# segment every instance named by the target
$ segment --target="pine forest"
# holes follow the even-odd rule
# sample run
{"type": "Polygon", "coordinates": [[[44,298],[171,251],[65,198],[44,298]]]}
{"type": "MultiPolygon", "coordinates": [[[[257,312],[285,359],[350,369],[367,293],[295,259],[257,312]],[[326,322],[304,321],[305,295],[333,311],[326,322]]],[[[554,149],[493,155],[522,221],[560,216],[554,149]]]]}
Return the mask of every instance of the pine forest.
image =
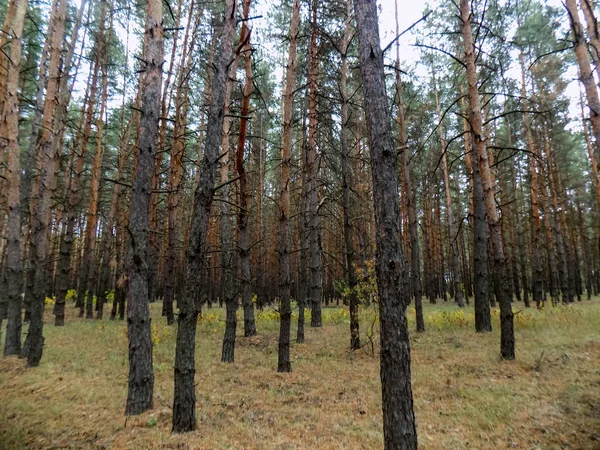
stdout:
{"type": "Polygon", "coordinates": [[[600,445],[600,5],[591,0],[145,0],[0,0],[0,351],[0,449],[529,449],[598,450],[600,445]]]}

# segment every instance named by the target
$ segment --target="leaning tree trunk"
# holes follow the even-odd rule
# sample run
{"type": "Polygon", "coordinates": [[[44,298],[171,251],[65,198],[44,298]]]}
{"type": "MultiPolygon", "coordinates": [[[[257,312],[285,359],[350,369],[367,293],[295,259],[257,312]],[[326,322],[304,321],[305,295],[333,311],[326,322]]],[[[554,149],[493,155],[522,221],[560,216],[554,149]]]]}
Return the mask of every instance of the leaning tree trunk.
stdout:
{"type": "Polygon", "coordinates": [[[360,63],[364,93],[364,102],[369,134],[377,246],[376,268],[379,297],[381,355],[380,362],[384,434],[384,446],[386,450],[399,449],[417,449],[417,437],[413,405],[411,382],[409,333],[405,310],[410,302],[409,282],[406,263],[402,250],[402,239],[400,231],[400,218],[396,164],[396,153],[393,142],[386,92],[383,57],[380,45],[377,11],[377,2],[373,0],[354,0],[360,48],[360,63]]]}
{"type": "Polygon", "coordinates": [[[127,266],[128,270],[127,313],[129,352],[129,387],[125,415],[136,415],[152,408],[154,380],[152,357],[151,320],[149,308],[148,287],[148,268],[147,259],[150,205],[152,194],[152,185],[155,163],[155,154],[158,142],[158,130],[160,107],[163,55],[164,54],[162,0],[148,0],[147,9],[143,68],[144,72],[140,82],[141,98],[141,110],[137,163],[131,198],[129,217],[129,248],[127,266]]]}
{"type": "Polygon", "coordinates": [[[178,302],[179,310],[174,375],[173,432],[183,432],[192,431],[196,428],[195,407],[195,340],[197,320],[200,309],[202,286],[202,278],[206,253],[206,244],[209,227],[209,222],[219,161],[224,116],[225,94],[229,67],[233,56],[233,43],[236,27],[236,0],[227,0],[225,6],[225,18],[220,45],[220,50],[217,54],[212,89],[212,102],[209,109],[203,161],[200,171],[199,182],[195,192],[186,270],[187,276],[184,294],[178,302]]]}
{"type": "Polygon", "coordinates": [[[27,0],[14,0],[15,7],[8,10],[15,10],[10,29],[12,37],[10,45],[10,54],[7,80],[6,85],[6,95],[3,102],[4,112],[0,129],[6,133],[7,169],[8,192],[7,199],[8,208],[6,264],[7,294],[8,299],[7,324],[4,355],[18,355],[21,350],[21,307],[22,303],[21,292],[22,282],[20,237],[21,233],[20,180],[19,116],[19,103],[18,94],[19,76],[22,48],[22,37],[25,14],[27,10],[27,0]]]}
{"type": "Polygon", "coordinates": [[[290,169],[292,154],[293,95],[296,82],[297,42],[299,32],[300,14],[300,0],[294,0],[290,28],[290,39],[288,61],[286,70],[285,85],[283,96],[283,113],[281,151],[281,164],[279,208],[279,225],[277,246],[280,262],[280,330],[278,346],[278,372],[291,372],[292,368],[290,358],[290,337],[291,317],[290,292],[291,278],[290,255],[290,169]]]}
{"type": "Polygon", "coordinates": [[[514,345],[514,332],[513,315],[511,303],[511,290],[508,282],[506,268],[506,258],[504,252],[502,237],[494,193],[496,188],[492,183],[488,154],[483,133],[481,107],[478,89],[478,80],[471,24],[471,14],[469,0],[460,0],[461,28],[464,41],[465,51],[465,60],[467,71],[467,79],[469,91],[469,115],[471,127],[471,134],[479,162],[491,242],[493,269],[496,274],[497,287],[496,292],[500,305],[501,333],[501,358],[511,360],[515,358],[514,345]]]}
{"type": "Polygon", "coordinates": [[[45,294],[49,249],[49,233],[52,215],[52,206],[60,160],[58,138],[53,131],[59,128],[54,116],[59,106],[59,81],[61,77],[61,51],[63,39],[67,6],[65,0],[59,0],[53,12],[54,29],[52,31],[50,41],[50,52],[49,75],[43,114],[42,132],[38,144],[38,154],[40,155],[41,169],[39,180],[38,198],[35,204],[34,216],[32,220],[33,238],[32,259],[35,263],[33,294],[29,331],[22,352],[22,356],[26,357],[28,366],[38,366],[42,357],[44,341],[43,332],[43,318],[45,302],[45,294]]]}

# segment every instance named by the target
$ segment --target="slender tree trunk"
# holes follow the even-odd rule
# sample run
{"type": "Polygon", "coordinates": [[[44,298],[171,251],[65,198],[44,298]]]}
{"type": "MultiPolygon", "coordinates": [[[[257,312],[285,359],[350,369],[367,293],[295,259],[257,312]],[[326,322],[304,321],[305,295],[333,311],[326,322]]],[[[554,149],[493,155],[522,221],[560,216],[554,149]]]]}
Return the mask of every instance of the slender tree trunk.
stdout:
{"type": "Polygon", "coordinates": [[[483,134],[481,108],[478,89],[478,80],[473,39],[470,20],[471,16],[469,0],[460,0],[461,26],[465,48],[465,59],[467,70],[467,78],[469,89],[469,115],[471,126],[471,135],[473,139],[480,169],[491,241],[493,268],[496,274],[498,284],[496,292],[500,305],[501,333],[501,355],[503,359],[511,360],[515,358],[514,345],[514,332],[513,315],[511,303],[511,292],[507,278],[505,257],[499,220],[494,193],[494,187],[492,183],[487,151],[483,134]]]}
{"type": "Polygon", "coordinates": [[[26,357],[28,366],[38,366],[42,357],[44,340],[43,333],[43,317],[45,301],[45,288],[48,264],[49,248],[48,234],[51,227],[52,205],[60,159],[59,149],[57,143],[59,138],[53,133],[58,127],[53,119],[58,108],[59,82],[61,76],[60,63],[67,5],[65,0],[59,0],[52,13],[54,27],[51,32],[49,75],[48,84],[44,106],[42,132],[39,142],[38,153],[41,158],[41,170],[39,178],[39,190],[32,222],[33,234],[33,259],[35,263],[35,270],[33,290],[33,298],[31,306],[31,319],[28,334],[22,352],[22,356],[26,357]]]}
{"type": "Polygon", "coordinates": [[[167,200],[167,229],[166,262],[164,284],[163,309],[168,325],[172,325],[175,321],[173,306],[175,294],[177,253],[179,246],[179,239],[177,235],[177,217],[181,195],[181,186],[182,159],[184,154],[185,146],[186,117],[188,105],[187,95],[189,74],[188,57],[190,62],[192,47],[188,49],[189,32],[192,21],[192,15],[194,11],[194,1],[192,0],[184,37],[175,98],[175,122],[173,134],[173,142],[171,152],[167,200]]]}
{"type": "Polygon", "coordinates": [[[290,261],[290,186],[291,182],[290,173],[292,154],[293,95],[296,83],[297,46],[300,18],[300,0],[293,0],[292,15],[289,34],[290,38],[288,61],[286,68],[285,81],[285,86],[283,94],[283,109],[281,155],[281,163],[279,207],[279,221],[278,240],[277,244],[280,263],[280,329],[278,347],[278,372],[291,372],[290,347],[291,310],[290,299],[291,272],[290,261]]]}
{"type": "Polygon", "coordinates": [[[302,143],[300,147],[301,151],[301,181],[302,185],[301,189],[299,205],[300,214],[298,227],[299,231],[300,258],[299,267],[299,291],[298,306],[297,343],[303,343],[305,339],[305,310],[307,305],[308,291],[308,267],[309,237],[308,233],[309,227],[309,216],[307,212],[308,191],[307,172],[306,170],[308,166],[306,150],[307,140],[307,125],[306,127],[307,114],[302,113],[302,143]]]}
{"type": "Polygon", "coordinates": [[[133,185],[129,218],[129,238],[130,246],[127,265],[128,269],[127,315],[129,350],[129,387],[125,415],[137,415],[153,407],[153,399],[154,376],[152,358],[151,321],[149,307],[148,284],[148,266],[147,259],[150,207],[152,192],[152,183],[155,165],[155,155],[158,143],[158,135],[164,47],[163,40],[163,21],[162,2],[158,0],[149,0],[147,6],[144,45],[144,72],[140,82],[141,98],[141,111],[137,163],[133,185]]]}
{"type": "Polygon", "coordinates": [[[243,9],[243,16],[245,20],[242,26],[240,45],[244,44],[243,50],[245,73],[245,79],[241,112],[240,126],[236,158],[236,168],[240,182],[239,196],[240,200],[238,219],[238,240],[241,277],[241,296],[244,315],[244,337],[251,337],[257,334],[254,316],[254,306],[252,300],[252,278],[250,268],[250,231],[248,225],[249,208],[248,199],[248,183],[246,171],[244,165],[244,153],[246,141],[248,118],[250,111],[250,98],[253,88],[252,61],[251,57],[252,49],[250,42],[251,32],[247,25],[251,0],[244,0],[243,9]]]}
{"type": "MultiPolygon", "coordinates": [[[[421,263],[419,243],[416,198],[413,192],[409,164],[409,158],[407,128],[404,105],[402,99],[402,85],[400,75],[400,61],[399,46],[397,43],[396,48],[396,84],[398,111],[398,119],[400,130],[400,136],[402,151],[402,162],[403,186],[405,195],[408,220],[408,229],[410,237],[411,273],[411,290],[415,298],[416,328],[418,332],[424,332],[425,328],[423,315],[422,298],[421,270],[420,267],[421,263]]],[[[398,19],[398,2],[395,0],[396,35],[400,34],[398,19]]]]}
{"type": "Polygon", "coordinates": [[[6,337],[5,342],[4,355],[18,355],[21,350],[21,309],[22,303],[21,294],[22,282],[20,237],[21,233],[20,174],[19,121],[19,108],[18,89],[21,60],[24,20],[27,9],[27,0],[13,0],[14,6],[8,8],[14,12],[10,29],[11,34],[9,66],[6,84],[6,94],[3,102],[4,112],[0,129],[6,137],[8,193],[7,198],[8,207],[6,265],[7,293],[8,300],[6,337]]]}
{"type": "MultiPolygon", "coordinates": [[[[101,65],[102,75],[102,88],[100,100],[100,109],[97,121],[96,150],[91,174],[90,195],[88,201],[84,245],[83,262],[80,274],[79,293],[78,297],[84,299],[87,291],[87,301],[85,305],[86,319],[93,319],[93,311],[94,284],[97,278],[96,259],[96,251],[98,220],[98,212],[100,189],[100,182],[103,154],[103,136],[104,116],[106,107],[108,82],[107,69],[107,44],[104,34],[104,23],[106,19],[107,0],[101,0],[100,25],[97,41],[97,61],[101,65]]],[[[109,37],[112,32],[109,27],[109,37]]]]}
{"type": "Polygon", "coordinates": [[[346,0],[346,8],[345,31],[341,50],[342,55],[341,78],[340,82],[341,104],[341,154],[342,188],[343,228],[345,255],[345,264],[346,278],[349,290],[350,338],[350,350],[358,350],[360,346],[358,307],[359,302],[356,291],[357,283],[354,264],[355,256],[353,237],[353,228],[351,222],[352,207],[351,192],[353,185],[353,179],[349,161],[352,150],[350,143],[350,134],[349,101],[347,89],[348,65],[347,56],[352,30],[350,23],[352,14],[350,0],[346,0]]]}
{"type": "Polygon", "coordinates": [[[311,23],[309,76],[309,130],[307,151],[308,173],[308,202],[310,218],[309,231],[310,253],[310,264],[309,268],[310,278],[311,327],[322,327],[321,307],[323,292],[321,266],[321,254],[319,234],[320,229],[319,222],[319,204],[318,193],[319,189],[318,182],[319,163],[317,153],[318,123],[317,100],[318,78],[318,54],[317,39],[319,31],[317,25],[317,14],[319,0],[311,0],[311,23]]]}
{"type": "Polygon", "coordinates": [[[413,407],[410,362],[410,347],[406,308],[410,302],[409,282],[406,262],[401,248],[400,217],[396,163],[396,153],[393,143],[386,91],[383,58],[380,45],[376,0],[354,0],[359,39],[360,63],[364,93],[364,102],[369,132],[377,246],[376,268],[379,296],[380,325],[381,329],[380,340],[381,348],[380,363],[384,434],[384,448],[388,450],[397,449],[412,450],[417,448],[417,437],[413,407]]]}
{"type": "MultiPolygon", "coordinates": [[[[83,169],[83,163],[84,149],[77,153],[77,147],[81,139],[81,128],[78,129],[73,147],[73,169],[73,173],[69,178],[67,186],[63,226],[64,230],[61,236],[59,247],[59,258],[57,264],[57,292],[54,310],[55,320],[55,326],[64,326],[65,312],[65,303],[70,281],[69,277],[71,264],[71,253],[76,216],[75,211],[79,201],[78,191],[80,175],[83,169]]],[[[68,73],[71,65],[77,40],[78,31],[81,25],[84,10],[87,2],[82,0],[75,22],[68,52],[65,61],[65,72],[68,73]]],[[[59,120],[63,122],[71,95],[71,90],[65,90],[67,81],[65,77],[61,82],[63,90],[61,94],[61,100],[57,114],[59,120]]],[[[90,71],[97,76],[97,63],[90,71]]],[[[88,106],[90,113],[93,109],[93,100],[88,106]]],[[[85,120],[85,112],[81,120],[85,120]]],[[[89,104],[84,101],[84,105],[89,104]]]]}
{"type": "Polygon", "coordinates": [[[202,278],[206,254],[206,244],[210,220],[210,215],[218,169],[219,153],[222,136],[224,115],[225,95],[229,67],[233,56],[233,43],[236,27],[236,0],[226,0],[223,29],[220,41],[220,49],[217,53],[212,89],[212,100],[209,110],[203,159],[199,179],[194,198],[194,207],[190,230],[190,242],[187,257],[185,294],[178,300],[179,310],[174,375],[173,425],[173,432],[183,432],[192,431],[196,428],[195,407],[195,342],[196,328],[202,294],[202,278]]]}
{"type": "Polygon", "coordinates": [[[450,265],[453,285],[454,299],[459,307],[464,307],[464,299],[462,289],[462,283],[458,255],[459,257],[458,242],[458,228],[454,213],[450,185],[449,169],[447,155],[447,143],[440,109],[438,92],[435,83],[435,75],[433,75],[436,104],[436,109],[440,121],[439,128],[442,157],[441,155],[442,170],[444,179],[444,187],[449,240],[450,244],[450,265]]]}

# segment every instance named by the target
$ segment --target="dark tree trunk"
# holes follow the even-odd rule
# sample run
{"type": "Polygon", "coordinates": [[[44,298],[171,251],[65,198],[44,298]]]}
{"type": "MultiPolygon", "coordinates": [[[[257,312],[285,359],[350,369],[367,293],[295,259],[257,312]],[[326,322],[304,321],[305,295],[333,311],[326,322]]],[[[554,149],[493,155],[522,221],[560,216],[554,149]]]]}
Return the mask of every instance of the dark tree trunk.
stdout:
{"type": "Polygon", "coordinates": [[[507,277],[506,268],[506,260],[494,194],[494,187],[491,176],[488,155],[483,134],[481,107],[478,89],[478,78],[476,66],[475,47],[472,34],[470,5],[468,0],[461,0],[460,4],[461,18],[461,27],[465,48],[465,60],[467,71],[467,78],[469,89],[469,113],[473,143],[478,158],[488,223],[490,230],[490,238],[493,268],[497,282],[495,291],[500,305],[501,333],[501,355],[503,359],[511,360],[515,358],[514,347],[514,320],[511,303],[511,291],[507,277]]]}
{"type": "Polygon", "coordinates": [[[310,220],[309,225],[310,259],[309,269],[310,279],[311,327],[322,327],[321,307],[323,292],[323,285],[321,269],[321,253],[319,233],[320,229],[319,221],[318,178],[319,167],[317,152],[318,124],[317,99],[318,81],[318,53],[317,38],[319,33],[317,22],[318,0],[311,0],[311,23],[310,46],[309,79],[309,129],[307,150],[308,174],[308,203],[310,220]]]}
{"type": "Polygon", "coordinates": [[[152,192],[152,183],[155,165],[155,154],[158,143],[158,126],[159,122],[163,58],[164,50],[163,46],[162,5],[161,0],[149,0],[147,6],[146,26],[144,48],[144,72],[140,82],[141,98],[141,111],[136,173],[132,191],[129,218],[129,235],[130,248],[128,254],[128,293],[127,316],[129,351],[129,385],[125,415],[136,415],[152,408],[154,380],[152,357],[151,323],[148,293],[148,264],[147,259],[150,207],[152,192]]]}
{"type": "Polygon", "coordinates": [[[364,93],[364,101],[370,144],[377,248],[376,269],[378,286],[381,335],[380,372],[381,376],[384,438],[385,450],[415,450],[418,446],[413,404],[411,382],[409,333],[406,317],[406,308],[410,302],[410,297],[407,265],[401,248],[400,217],[398,194],[399,187],[396,166],[396,153],[393,142],[387,98],[383,59],[380,44],[376,0],[354,0],[360,48],[360,63],[364,93]]]}
{"type": "Polygon", "coordinates": [[[187,258],[185,294],[178,300],[179,311],[174,374],[173,432],[185,432],[192,431],[196,428],[195,407],[195,339],[197,322],[202,296],[202,282],[210,215],[217,173],[224,116],[225,93],[228,73],[233,54],[233,42],[236,26],[236,5],[234,0],[226,0],[223,29],[221,36],[220,50],[217,54],[212,89],[212,102],[209,108],[204,154],[194,198],[194,206],[190,229],[190,240],[187,258]]]}
{"type": "Polygon", "coordinates": [[[44,106],[42,132],[38,145],[38,152],[41,162],[38,195],[32,220],[32,248],[31,261],[34,262],[33,271],[33,296],[31,304],[31,317],[28,334],[21,355],[27,358],[27,365],[31,367],[38,366],[42,357],[44,341],[43,332],[43,317],[45,304],[46,284],[50,244],[48,237],[51,224],[53,198],[56,188],[56,181],[60,158],[58,140],[53,131],[60,128],[54,119],[58,108],[59,81],[61,77],[60,60],[67,6],[65,0],[58,1],[53,13],[54,28],[50,40],[50,59],[48,84],[44,106]]]}
{"type": "Polygon", "coordinates": [[[294,0],[292,8],[292,15],[290,27],[290,41],[288,59],[283,97],[283,111],[281,153],[281,161],[279,215],[279,226],[277,238],[277,248],[280,260],[279,276],[280,284],[280,329],[278,345],[278,372],[292,372],[290,357],[291,299],[290,287],[291,283],[290,250],[290,186],[291,182],[290,171],[292,152],[293,94],[296,82],[297,42],[300,18],[300,0],[294,0]]]}

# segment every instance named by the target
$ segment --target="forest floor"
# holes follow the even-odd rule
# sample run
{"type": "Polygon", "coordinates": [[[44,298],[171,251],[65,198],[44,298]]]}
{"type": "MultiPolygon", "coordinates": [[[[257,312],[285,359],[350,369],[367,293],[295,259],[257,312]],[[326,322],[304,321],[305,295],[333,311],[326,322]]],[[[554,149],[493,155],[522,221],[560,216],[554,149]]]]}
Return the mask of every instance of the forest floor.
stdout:
{"type": "MultiPolygon", "coordinates": [[[[50,308],[46,308],[45,353],[40,368],[26,369],[23,361],[15,358],[0,359],[0,449],[296,449],[377,449],[383,447],[378,358],[371,355],[371,345],[351,354],[348,350],[349,334],[345,309],[325,308],[323,329],[306,328],[306,343],[292,345],[293,374],[276,374],[278,315],[270,309],[258,314],[259,337],[237,339],[235,364],[222,364],[220,358],[224,311],[216,308],[206,311],[199,325],[197,341],[197,432],[183,435],[170,434],[176,326],[168,327],[160,316],[160,304],[152,304],[155,378],[154,410],[138,417],[124,418],[128,371],[126,325],[123,321],[87,321],[78,318],[70,304],[65,328],[54,328],[50,308]]],[[[471,307],[461,311],[451,305],[425,305],[427,333],[411,333],[413,385],[420,449],[600,449],[600,298],[567,307],[522,310],[516,317],[517,361],[503,363],[499,358],[498,312],[494,312],[494,333],[482,335],[474,333],[471,307]]],[[[371,309],[362,312],[363,339],[375,316],[371,309]]],[[[515,303],[515,312],[524,309],[515,303]]]]}

